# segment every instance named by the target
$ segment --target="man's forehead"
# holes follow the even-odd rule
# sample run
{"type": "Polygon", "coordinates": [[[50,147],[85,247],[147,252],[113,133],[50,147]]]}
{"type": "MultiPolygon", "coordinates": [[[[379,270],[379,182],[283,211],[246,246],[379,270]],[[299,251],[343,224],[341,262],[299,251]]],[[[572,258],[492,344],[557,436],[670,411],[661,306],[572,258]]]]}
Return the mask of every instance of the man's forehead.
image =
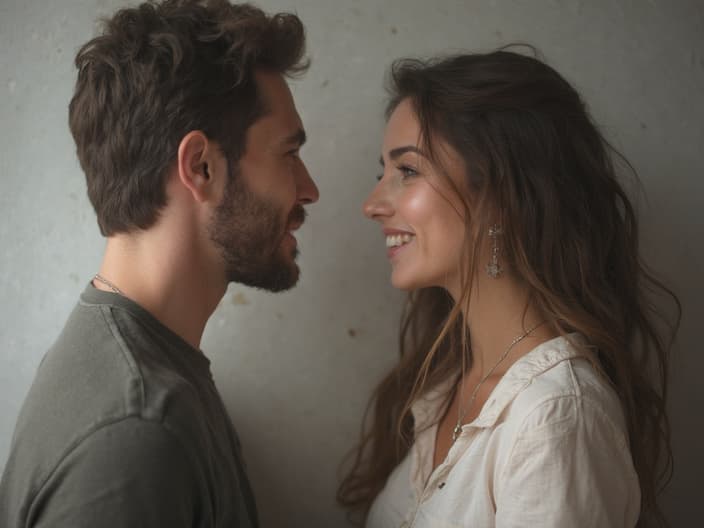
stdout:
{"type": "Polygon", "coordinates": [[[306,133],[300,118],[294,108],[293,111],[283,111],[280,109],[270,109],[265,113],[250,127],[250,132],[258,131],[261,139],[265,136],[267,143],[284,146],[289,145],[302,145],[306,140],[306,133]]]}
{"type": "Polygon", "coordinates": [[[258,70],[255,75],[258,90],[264,112],[253,124],[248,131],[249,139],[272,146],[278,146],[291,148],[300,146],[306,141],[306,134],[299,115],[296,109],[293,98],[286,82],[281,74],[264,70],[258,70]]]}
{"type": "Polygon", "coordinates": [[[278,73],[265,70],[256,70],[255,77],[258,91],[262,102],[267,112],[288,111],[296,112],[293,97],[287,83],[282,75],[278,73]]]}

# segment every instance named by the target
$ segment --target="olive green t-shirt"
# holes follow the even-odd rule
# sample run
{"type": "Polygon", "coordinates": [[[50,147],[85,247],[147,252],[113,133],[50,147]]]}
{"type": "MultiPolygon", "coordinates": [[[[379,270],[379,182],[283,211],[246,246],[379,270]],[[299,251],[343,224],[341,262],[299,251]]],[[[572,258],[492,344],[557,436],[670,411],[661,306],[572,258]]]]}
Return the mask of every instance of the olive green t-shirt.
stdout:
{"type": "Polygon", "coordinates": [[[0,484],[0,525],[4,528],[27,527],[159,527],[246,528],[258,526],[253,496],[241,461],[239,441],[212,379],[208,359],[132,301],[119,295],[100,291],[88,285],[58,339],[43,359],[18,419],[10,453],[0,484]]]}

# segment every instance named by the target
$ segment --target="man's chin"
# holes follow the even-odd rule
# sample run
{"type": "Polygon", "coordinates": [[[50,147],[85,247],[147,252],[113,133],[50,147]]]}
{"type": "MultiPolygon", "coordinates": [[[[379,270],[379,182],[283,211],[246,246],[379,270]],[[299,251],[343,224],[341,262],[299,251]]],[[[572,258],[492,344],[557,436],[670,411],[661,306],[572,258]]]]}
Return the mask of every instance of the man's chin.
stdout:
{"type": "Polygon", "coordinates": [[[235,273],[229,274],[230,282],[239,283],[251,287],[260,289],[271,292],[282,292],[293,288],[298,282],[300,274],[300,269],[292,257],[285,262],[279,262],[274,266],[270,266],[268,270],[260,269],[255,273],[245,276],[235,273]]]}
{"type": "Polygon", "coordinates": [[[286,291],[296,286],[299,280],[300,272],[298,266],[294,263],[292,268],[284,275],[282,275],[260,287],[273,293],[286,291]]]}

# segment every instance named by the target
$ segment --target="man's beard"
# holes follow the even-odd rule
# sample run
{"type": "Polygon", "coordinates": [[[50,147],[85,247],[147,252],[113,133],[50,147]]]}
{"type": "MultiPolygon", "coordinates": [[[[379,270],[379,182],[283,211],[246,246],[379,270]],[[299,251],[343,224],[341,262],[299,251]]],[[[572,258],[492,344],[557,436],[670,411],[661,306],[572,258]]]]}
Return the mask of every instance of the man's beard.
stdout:
{"type": "Polygon", "coordinates": [[[242,180],[241,175],[236,171],[231,171],[222,202],[215,209],[209,229],[211,239],[218,247],[224,260],[227,280],[274,292],[290,289],[297,283],[299,276],[299,269],[295,261],[298,251],[295,247],[288,256],[282,251],[281,244],[288,231],[288,226],[301,224],[305,217],[305,211],[300,204],[296,204],[288,216],[284,220],[284,213],[276,205],[255,195],[242,180]]]}

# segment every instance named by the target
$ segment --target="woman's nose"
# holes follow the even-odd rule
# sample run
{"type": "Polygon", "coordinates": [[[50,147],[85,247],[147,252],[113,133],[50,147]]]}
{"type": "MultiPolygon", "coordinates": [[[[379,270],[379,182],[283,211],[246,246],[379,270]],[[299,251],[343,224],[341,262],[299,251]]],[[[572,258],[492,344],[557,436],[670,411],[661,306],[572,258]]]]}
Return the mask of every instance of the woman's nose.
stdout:
{"type": "Polygon", "coordinates": [[[377,184],[362,205],[363,214],[367,217],[373,220],[380,220],[380,218],[389,216],[394,212],[386,191],[386,186],[383,179],[377,183],[377,184]]]}

